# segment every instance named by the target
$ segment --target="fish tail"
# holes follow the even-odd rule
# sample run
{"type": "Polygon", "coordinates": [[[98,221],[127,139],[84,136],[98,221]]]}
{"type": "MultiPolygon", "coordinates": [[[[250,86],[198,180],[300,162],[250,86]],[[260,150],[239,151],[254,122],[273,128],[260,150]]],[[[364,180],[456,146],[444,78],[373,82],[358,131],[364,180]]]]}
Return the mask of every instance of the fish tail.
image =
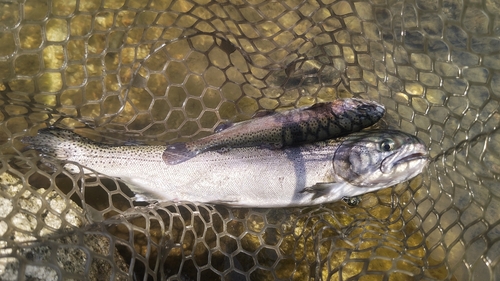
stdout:
{"type": "Polygon", "coordinates": [[[25,150],[33,149],[39,151],[43,155],[52,157],[63,160],[72,158],[71,157],[76,153],[82,149],[83,138],[79,136],[71,131],[57,128],[46,128],[38,131],[36,136],[22,138],[22,142],[27,144],[25,150]]]}
{"type": "Polygon", "coordinates": [[[171,165],[175,165],[181,163],[190,159],[196,156],[199,152],[191,150],[187,147],[186,143],[173,143],[175,144],[168,145],[164,152],[163,153],[162,158],[166,164],[171,165]]]}

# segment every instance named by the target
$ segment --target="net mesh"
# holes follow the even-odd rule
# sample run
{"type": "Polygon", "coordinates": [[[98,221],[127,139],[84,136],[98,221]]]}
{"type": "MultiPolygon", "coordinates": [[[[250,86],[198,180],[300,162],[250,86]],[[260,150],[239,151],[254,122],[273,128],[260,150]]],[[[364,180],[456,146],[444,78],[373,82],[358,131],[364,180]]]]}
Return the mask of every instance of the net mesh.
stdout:
{"type": "Polygon", "coordinates": [[[47,1],[0,1],[0,274],[0,280],[291,280],[496,280],[500,278],[500,194],[498,190],[500,171],[499,99],[500,95],[500,3],[491,0],[325,1],[204,0],[142,1],[113,0],[47,1]],[[364,196],[359,206],[348,206],[341,202],[304,208],[272,209],[238,209],[185,202],[145,205],[131,200],[133,195],[120,180],[100,174],[67,173],[58,162],[42,158],[35,151],[24,151],[20,139],[50,125],[70,128],[99,142],[158,144],[183,141],[209,135],[220,122],[246,120],[259,110],[281,110],[351,96],[379,101],[387,108],[384,124],[418,136],[429,146],[434,160],[423,174],[407,183],[364,196]]]}

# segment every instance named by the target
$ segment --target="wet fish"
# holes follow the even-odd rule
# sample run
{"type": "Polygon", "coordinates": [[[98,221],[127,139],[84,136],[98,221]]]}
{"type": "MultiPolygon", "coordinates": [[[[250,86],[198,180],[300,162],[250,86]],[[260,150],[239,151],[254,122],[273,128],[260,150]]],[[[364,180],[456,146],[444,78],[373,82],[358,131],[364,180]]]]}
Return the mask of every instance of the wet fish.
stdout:
{"type": "MultiPolygon", "coordinates": [[[[114,177],[118,177],[126,183],[143,199],[196,202],[222,204],[233,206],[274,207],[313,205],[338,200],[346,196],[350,197],[378,190],[405,181],[418,175],[428,162],[428,153],[424,144],[417,137],[398,131],[365,131],[353,134],[336,141],[330,140],[276,150],[271,150],[254,147],[235,148],[223,154],[213,151],[209,151],[179,165],[166,165],[162,158],[165,146],[112,146],[95,143],[70,131],[57,129],[42,129],[37,136],[24,138],[29,148],[36,149],[45,155],[63,160],[73,161],[91,169],[114,177]]],[[[74,173],[80,172],[80,167],[66,163],[65,168],[74,173]]]]}
{"type": "Polygon", "coordinates": [[[185,143],[176,143],[168,145],[163,155],[165,162],[172,165],[180,163],[190,159],[203,152],[213,150],[225,150],[229,148],[252,146],[258,146],[272,149],[324,140],[342,136],[359,131],[376,123],[384,115],[385,107],[373,101],[352,98],[348,98],[325,103],[321,103],[305,108],[295,109],[283,112],[270,114],[234,124],[224,124],[216,129],[215,134],[193,141],[185,143]]]}

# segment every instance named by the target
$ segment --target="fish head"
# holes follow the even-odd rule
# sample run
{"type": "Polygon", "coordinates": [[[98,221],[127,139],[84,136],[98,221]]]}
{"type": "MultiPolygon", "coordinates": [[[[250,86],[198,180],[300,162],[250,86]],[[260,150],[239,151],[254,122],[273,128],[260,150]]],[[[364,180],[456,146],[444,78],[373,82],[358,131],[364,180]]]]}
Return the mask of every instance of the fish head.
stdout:
{"type": "Polygon", "coordinates": [[[373,188],[377,187],[382,188],[391,186],[410,179],[421,173],[429,160],[428,150],[423,142],[418,138],[409,134],[400,131],[390,130],[379,130],[377,131],[367,131],[349,135],[340,145],[336,151],[333,158],[333,167],[335,180],[341,182],[347,182],[354,186],[361,187],[373,188]]]}

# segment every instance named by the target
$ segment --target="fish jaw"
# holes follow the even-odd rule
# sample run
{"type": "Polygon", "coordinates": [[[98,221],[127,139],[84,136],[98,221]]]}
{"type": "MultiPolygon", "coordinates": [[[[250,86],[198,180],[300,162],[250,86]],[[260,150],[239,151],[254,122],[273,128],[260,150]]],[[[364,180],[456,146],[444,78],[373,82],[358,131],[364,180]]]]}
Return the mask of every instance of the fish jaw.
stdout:
{"type": "Polygon", "coordinates": [[[381,187],[388,187],[403,182],[412,178],[421,173],[429,161],[428,149],[422,141],[416,137],[399,131],[391,130],[381,130],[377,131],[367,131],[357,134],[352,135],[353,140],[358,138],[356,142],[350,140],[343,142],[335,153],[333,162],[334,170],[334,175],[337,181],[345,181],[355,186],[364,188],[381,187]],[[389,143],[392,145],[384,149],[384,143],[389,143]]]}
{"type": "Polygon", "coordinates": [[[420,174],[427,165],[430,160],[428,149],[424,143],[419,139],[412,136],[407,139],[400,149],[396,150],[395,153],[384,159],[380,168],[381,178],[385,181],[390,182],[391,185],[406,181],[420,174]]]}

